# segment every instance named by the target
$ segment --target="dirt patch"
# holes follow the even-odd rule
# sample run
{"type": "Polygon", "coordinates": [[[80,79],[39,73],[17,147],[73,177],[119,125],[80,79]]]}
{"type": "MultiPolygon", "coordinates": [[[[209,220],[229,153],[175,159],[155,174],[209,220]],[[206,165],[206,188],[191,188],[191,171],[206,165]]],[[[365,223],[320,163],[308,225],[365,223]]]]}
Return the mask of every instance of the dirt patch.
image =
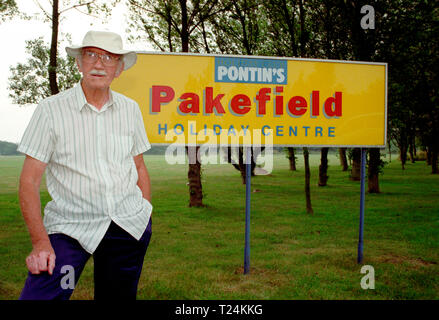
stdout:
{"type": "MultiPolygon", "coordinates": [[[[260,268],[251,266],[250,269],[249,274],[258,275],[265,275],[272,274],[276,273],[273,270],[260,268]]],[[[243,268],[242,266],[235,269],[234,274],[244,274],[244,266],[243,268]]]]}
{"type": "Polygon", "coordinates": [[[438,263],[434,261],[429,261],[423,260],[422,258],[418,258],[410,261],[414,264],[418,264],[424,266],[437,265],[438,263]]]}
{"type": "Polygon", "coordinates": [[[270,173],[262,168],[256,167],[255,167],[254,171],[255,175],[270,175],[270,173]]]}
{"type": "Polygon", "coordinates": [[[435,261],[428,261],[421,258],[420,257],[416,258],[410,258],[402,256],[392,255],[394,254],[387,254],[389,255],[380,256],[379,261],[385,263],[398,264],[407,263],[415,267],[423,267],[428,266],[435,265],[439,264],[435,261]]]}

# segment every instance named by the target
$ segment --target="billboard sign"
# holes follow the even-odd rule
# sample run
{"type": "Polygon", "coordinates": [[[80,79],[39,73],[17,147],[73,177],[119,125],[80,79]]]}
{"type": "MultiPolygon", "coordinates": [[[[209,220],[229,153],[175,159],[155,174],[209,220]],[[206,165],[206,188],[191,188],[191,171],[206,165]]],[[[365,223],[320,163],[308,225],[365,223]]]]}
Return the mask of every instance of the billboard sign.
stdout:
{"type": "Polygon", "coordinates": [[[113,82],[112,89],[126,95],[139,103],[150,143],[160,145],[172,144],[193,145],[233,145],[270,144],[277,146],[343,147],[385,147],[386,141],[387,101],[387,64],[381,63],[247,56],[153,53],[138,53],[138,63],[113,82]]]}

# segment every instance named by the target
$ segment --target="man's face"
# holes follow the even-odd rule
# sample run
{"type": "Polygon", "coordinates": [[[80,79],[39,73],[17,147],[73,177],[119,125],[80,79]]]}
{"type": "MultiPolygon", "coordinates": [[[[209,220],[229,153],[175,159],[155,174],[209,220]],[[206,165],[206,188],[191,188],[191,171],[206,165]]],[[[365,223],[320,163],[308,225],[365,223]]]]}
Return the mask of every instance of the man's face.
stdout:
{"type": "Polygon", "coordinates": [[[123,69],[123,63],[120,55],[116,55],[101,49],[93,47],[87,47],[82,49],[82,55],[78,58],[82,60],[78,65],[79,70],[83,75],[83,87],[90,89],[108,89],[114,78],[117,78],[121,73],[123,69]]]}

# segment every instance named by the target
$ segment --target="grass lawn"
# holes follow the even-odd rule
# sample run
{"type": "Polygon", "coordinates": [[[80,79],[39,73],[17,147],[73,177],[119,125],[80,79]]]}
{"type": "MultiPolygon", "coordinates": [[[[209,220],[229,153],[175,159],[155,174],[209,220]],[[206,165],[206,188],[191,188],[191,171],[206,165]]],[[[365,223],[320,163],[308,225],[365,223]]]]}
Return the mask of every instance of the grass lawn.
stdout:
{"type": "MultiPolygon", "coordinates": [[[[284,155],[275,155],[273,170],[270,175],[253,177],[251,187],[251,239],[250,274],[243,275],[245,220],[245,188],[237,171],[227,164],[209,164],[203,166],[202,177],[205,208],[188,208],[187,164],[168,165],[162,156],[144,156],[151,177],[153,194],[153,236],[146,256],[139,286],[138,299],[439,299],[439,175],[432,175],[425,162],[409,163],[403,172],[397,159],[387,164],[380,178],[381,194],[366,194],[366,203],[364,237],[364,264],[373,266],[375,273],[375,289],[363,290],[360,285],[363,275],[360,271],[362,265],[356,264],[359,218],[360,184],[348,179],[348,172],[342,172],[336,157],[330,154],[328,187],[317,187],[319,154],[311,154],[312,182],[311,189],[314,215],[306,215],[305,206],[303,157],[299,156],[298,172],[288,170],[288,161],[284,155]]],[[[19,209],[17,192],[19,176],[24,157],[0,157],[0,299],[18,299],[27,274],[25,258],[31,250],[30,240],[19,209]]],[[[90,258],[71,299],[93,299],[93,260],[90,258]]],[[[44,183],[41,187],[41,198],[44,206],[50,199],[44,183]]]]}

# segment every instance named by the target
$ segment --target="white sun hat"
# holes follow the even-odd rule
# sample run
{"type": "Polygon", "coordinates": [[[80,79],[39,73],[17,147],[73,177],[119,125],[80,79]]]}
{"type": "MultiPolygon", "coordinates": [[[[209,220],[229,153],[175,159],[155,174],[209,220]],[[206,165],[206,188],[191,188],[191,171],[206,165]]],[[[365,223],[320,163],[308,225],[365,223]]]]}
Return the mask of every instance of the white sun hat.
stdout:
{"type": "Polygon", "coordinates": [[[124,66],[124,70],[126,70],[133,66],[137,62],[137,57],[136,52],[123,49],[123,45],[121,36],[117,33],[105,31],[88,31],[83,38],[82,45],[73,46],[65,48],[68,55],[75,58],[81,54],[81,49],[85,47],[95,47],[116,54],[123,55],[124,66]]]}

